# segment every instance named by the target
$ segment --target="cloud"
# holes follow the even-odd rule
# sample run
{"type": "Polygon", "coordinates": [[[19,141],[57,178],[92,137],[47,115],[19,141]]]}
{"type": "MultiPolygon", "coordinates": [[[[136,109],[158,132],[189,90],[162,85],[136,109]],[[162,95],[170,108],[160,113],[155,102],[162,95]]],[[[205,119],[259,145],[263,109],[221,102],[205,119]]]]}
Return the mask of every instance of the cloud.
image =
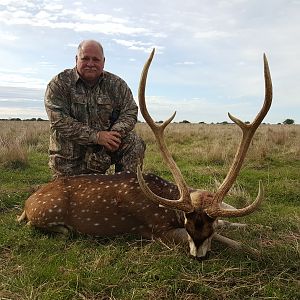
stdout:
{"type": "Polygon", "coordinates": [[[16,41],[18,38],[18,36],[11,34],[13,33],[2,31],[0,31],[0,40],[9,41],[16,41]]]}
{"type": "Polygon", "coordinates": [[[5,119],[16,118],[28,119],[31,118],[38,118],[48,119],[47,115],[45,111],[41,106],[40,110],[39,108],[31,108],[11,107],[2,107],[1,105],[1,118],[5,119]]]}
{"type": "Polygon", "coordinates": [[[177,62],[176,65],[195,65],[195,62],[189,61],[186,61],[182,62],[177,62]]]}
{"type": "Polygon", "coordinates": [[[194,37],[197,39],[215,39],[226,38],[234,36],[234,34],[227,32],[223,31],[211,30],[209,31],[199,31],[194,33],[194,37]]]}
{"type": "MultiPolygon", "coordinates": [[[[0,87],[19,87],[37,89],[42,89],[46,87],[47,82],[44,80],[40,78],[36,77],[28,76],[29,72],[27,72],[27,74],[10,73],[6,73],[1,70],[0,77],[0,87]]],[[[31,74],[37,74],[33,70],[31,74]]]]}
{"type": "Polygon", "coordinates": [[[126,47],[130,50],[134,50],[141,51],[148,53],[150,53],[154,47],[156,49],[156,53],[162,53],[162,51],[164,48],[164,47],[156,45],[150,42],[145,42],[132,40],[116,39],[112,39],[114,42],[118,44],[126,47]]]}
{"type": "Polygon", "coordinates": [[[2,4],[4,9],[0,11],[0,22],[10,26],[15,25],[22,25],[36,27],[44,27],[54,29],[67,29],[79,32],[83,32],[100,33],[108,35],[117,34],[133,35],[142,34],[151,34],[151,32],[142,27],[129,25],[129,21],[124,18],[117,18],[108,14],[86,13],[79,9],[72,10],[68,9],[63,9],[59,12],[57,11],[58,6],[54,8],[48,5],[39,8],[37,12],[25,2],[19,6],[20,2],[14,2],[6,1],[8,5],[7,7],[2,4]]]}
{"type": "Polygon", "coordinates": [[[33,101],[36,100],[41,101],[42,98],[43,100],[44,93],[44,89],[31,88],[25,87],[19,87],[11,86],[13,87],[7,86],[0,86],[0,99],[9,101],[9,99],[19,99],[17,100],[24,99],[29,99],[33,101]]]}
{"type": "Polygon", "coordinates": [[[23,119],[36,117],[47,118],[44,106],[43,98],[44,96],[44,90],[42,89],[31,88],[21,87],[0,86],[0,96],[1,118],[14,118],[19,117],[23,119]]]}

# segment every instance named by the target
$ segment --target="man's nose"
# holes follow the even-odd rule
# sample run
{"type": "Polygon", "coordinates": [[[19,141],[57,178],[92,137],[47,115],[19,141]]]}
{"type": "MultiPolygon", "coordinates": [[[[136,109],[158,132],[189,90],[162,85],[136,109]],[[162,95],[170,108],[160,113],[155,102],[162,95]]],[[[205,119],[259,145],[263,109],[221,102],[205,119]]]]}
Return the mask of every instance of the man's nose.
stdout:
{"type": "Polygon", "coordinates": [[[87,65],[90,66],[94,65],[94,63],[92,59],[90,59],[87,61],[87,65]]]}

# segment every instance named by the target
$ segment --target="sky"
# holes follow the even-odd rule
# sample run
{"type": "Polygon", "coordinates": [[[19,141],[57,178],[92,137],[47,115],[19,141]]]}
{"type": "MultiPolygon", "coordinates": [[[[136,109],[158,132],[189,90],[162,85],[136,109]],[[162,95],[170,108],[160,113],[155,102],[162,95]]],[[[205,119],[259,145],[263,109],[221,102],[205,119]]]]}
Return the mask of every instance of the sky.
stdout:
{"type": "Polygon", "coordinates": [[[264,97],[263,52],[268,58],[273,84],[273,106],[263,122],[278,124],[289,118],[300,124],[300,85],[299,81],[300,59],[300,0],[157,0],[145,1],[141,0],[77,1],[44,0],[38,1],[16,0],[0,0],[0,118],[47,118],[44,107],[43,98],[47,83],[62,70],[75,67],[75,57],[78,44],[84,39],[95,39],[103,44],[106,59],[105,70],[116,74],[124,79],[130,87],[136,100],[140,75],[144,64],[151,50],[155,47],[156,53],[149,72],[146,91],[146,100],[151,115],[157,121],[164,120],[177,110],[175,121],[205,122],[207,123],[229,121],[228,112],[245,121],[252,121],[262,105],[264,97]]]}

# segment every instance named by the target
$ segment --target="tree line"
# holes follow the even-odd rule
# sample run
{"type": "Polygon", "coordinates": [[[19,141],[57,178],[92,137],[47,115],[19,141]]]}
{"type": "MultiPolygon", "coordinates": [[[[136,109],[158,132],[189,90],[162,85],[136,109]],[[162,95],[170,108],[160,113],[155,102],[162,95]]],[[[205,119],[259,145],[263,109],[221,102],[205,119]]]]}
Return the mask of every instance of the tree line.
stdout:
{"type": "MultiPolygon", "coordinates": [[[[22,118],[10,118],[8,119],[0,119],[0,121],[49,121],[41,118],[20,119],[22,118]]],[[[292,119],[287,119],[283,121],[282,124],[286,125],[295,124],[295,121],[292,119]]],[[[211,124],[222,124],[224,125],[229,124],[233,124],[226,121],[222,121],[224,122],[210,123],[211,124]]],[[[183,120],[183,121],[178,122],[181,123],[186,124],[193,123],[187,120],[183,120]]],[[[205,124],[207,123],[200,121],[202,122],[198,122],[198,124],[205,124]]],[[[163,121],[159,121],[156,123],[163,123],[163,121]]],[[[251,122],[247,121],[246,124],[248,124],[251,122]]],[[[280,124],[282,123],[278,123],[276,124],[280,124]]],[[[140,122],[142,121],[137,121],[140,122]]]]}

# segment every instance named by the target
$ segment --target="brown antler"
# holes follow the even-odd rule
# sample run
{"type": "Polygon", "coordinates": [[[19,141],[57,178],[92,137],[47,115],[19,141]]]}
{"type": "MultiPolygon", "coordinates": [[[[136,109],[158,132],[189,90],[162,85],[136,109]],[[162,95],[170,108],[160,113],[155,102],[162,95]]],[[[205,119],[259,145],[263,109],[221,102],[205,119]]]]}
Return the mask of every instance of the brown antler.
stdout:
{"type": "Polygon", "coordinates": [[[175,209],[181,210],[187,212],[193,211],[193,208],[188,187],[182,175],[166,145],[164,139],[164,130],[170,122],[174,119],[176,112],[168,119],[160,125],[156,124],[151,117],[148,112],[145,101],[145,90],[148,71],[154,55],[155,49],[153,49],[147,61],[144,66],[141,76],[138,94],[140,110],[145,120],[150,127],[154,134],[158,143],[160,150],[165,161],[169,167],[180,192],[180,199],[176,200],[172,200],[161,197],[153,193],[149,188],[143,178],[142,173],[140,166],[138,166],[137,170],[137,174],[138,180],[142,190],[146,194],[149,199],[158,204],[175,209]]]}
{"type": "Polygon", "coordinates": [[[249,214],[255,210],[261,202],[263,198],[263,189],[262,184],[263,183],[259,182],[259,190],[258,195],[255,201],[245,208],[233,210],[227,210],[221,209],[219,205],[223,200],[225,196],[232,186],[237,177],[242,165],[251,141],[256,130],[261,123],[264,118],[269,110],[272,102],[272,84],[270,72],[267,59],[264,53],[264,67],[265,89],[265,98],[264,103],[260,111],[254,120],[251,124],[247,124],[233,116],[229,112],[230,119],[240,127],[242,131],[242,139],[237,151],[230,169],[226,177],[223,182],[218,189],[214,196],[213,207],[206,209],[206,211],[210,217],[236,217],[243,216],[249,214]]]}

